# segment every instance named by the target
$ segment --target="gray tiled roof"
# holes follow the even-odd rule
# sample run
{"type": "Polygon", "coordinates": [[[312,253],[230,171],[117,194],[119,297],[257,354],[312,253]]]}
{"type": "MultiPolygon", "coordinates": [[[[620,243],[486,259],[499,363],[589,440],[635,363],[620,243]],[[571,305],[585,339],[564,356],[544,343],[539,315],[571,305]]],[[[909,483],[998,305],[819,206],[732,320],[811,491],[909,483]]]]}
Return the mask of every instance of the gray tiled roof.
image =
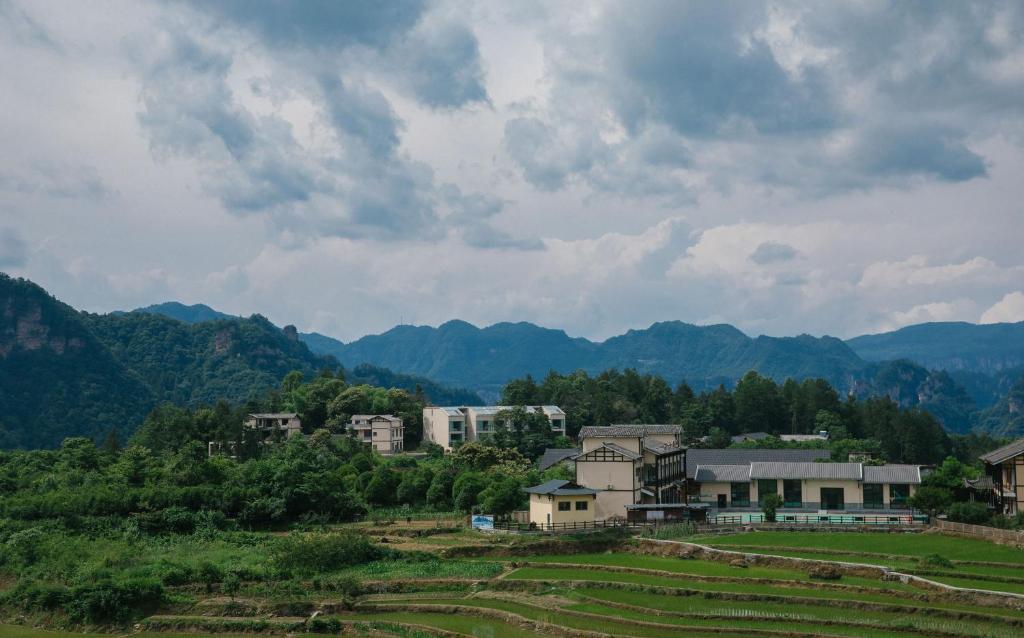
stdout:
{"type": "Polygon", "coordinates": [[[862,465],[858,463],[772,462],[755,462],[750,464],[750,479],[823,479],[846,480],[862,480],[863,476],[862,465]]]}
{"type": "Polygon", "coordinates": [[[865,483],[887,483],[910,484],[921,484],[920,466],[915,465],[889,464],[880,466],[863,465],[863,479],[865,483]]]}
{"type": "Polygon", "coordinates": [[[666,454],[686,449],[685,447],[673,444],[668,444],[654,443],[652,444],[644,443],[643,447],[645,451],[647,451],[657,455],[666,454]]]}
{"type": "Polygon", "coordinates": [[[596,426],[584,426],[579,433],[579,438],[624,437],[643,437],[648,435],[661,434],[677,435],[681,433],[681,427],[677,425],[653,424],[628,424],[624,425],[596,426]]]}
{"type": "Polygon", "coordinates": [[[616,444],[612,443],[603,443],[602,445],[587,452],[582,452],[574,457],[573,458],[577,459],[599,449],[604,448],[621,455],[631,460],[641,459],[641,455],[616,444]]]}
{"type": "Polygon", "coordinates": [[[551,480],[539,485],[525,488],[524,491],[531,494],[552,495],[564,496],[597,494],[598,490],[578,486],[567,480],[551,480]]]}
{"type": "Polygon", "coordinates": [[[352,416],[352,421],[368,420],[373,419],[383,419],[392,422],[400,422],[402,419],[390,414],[356,414],[352,416]]]}
{"type": "Polygon", "coordinates": [[[1024,453],[1024,438],[1023,438],[981,456],[980,459],[984,462],[990,464],[999,464],[1009,459],[1024,453]]]}
{"type": "Polygon", "coordinates": [[[826,461],[829,457],[829,450],[823,449],[743,449],[739,448],[719,449],[706,449],[690,448],[687,452],[687,476],[692,479],[698,465],[748,465],[753,462],[813,462],[821,459],[826,461]]]}
{"type": "Polygon", "coordinates": [[[695,474],[697,482],[748,482],[750,479],[750,465],[702,465],[697,467],[695,474]]]}
{"type": "Polygon", "coordinates": [[[289,419],[298,417],[297,413],[252,413],[248,416],[258,418],[283,419],[289,419]]]}
{"type": "Polygon", "coordinates": [[[555,449],[550,448],[545,450],[538,463],[539,470],[543,471],[551,467],[564,460],[580,454],[581,448],[555,449]]]}

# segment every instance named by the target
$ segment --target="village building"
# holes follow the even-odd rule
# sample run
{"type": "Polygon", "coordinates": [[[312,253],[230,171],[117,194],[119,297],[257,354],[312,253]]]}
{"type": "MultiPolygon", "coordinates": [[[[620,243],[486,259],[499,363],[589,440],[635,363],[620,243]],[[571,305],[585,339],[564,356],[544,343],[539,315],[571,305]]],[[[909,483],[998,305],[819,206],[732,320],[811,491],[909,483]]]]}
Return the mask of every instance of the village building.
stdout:
{"type": "Polygon", "coordinates": [[[990,504],[998,514],[1014,515],[1024,511],[1024,439],[1020,439],[1010,444],[992,451],[980,457],[985,465],[985,474],[992,480],[992,493],[990,504]]]}
{"type": "Polygon", "coordinates": [[[681,503],[685,500],[685,449],[680,444],[681,428],[677,425],[633,425],[591,426],[582,428],[580,433],[581,451],[572,458],[575,463],[577,484],[599,490],[596,501],[596,519],[605,519],[626,516],[627,506],[636,504],[681,503]]]}
{"type": "Polygon", "coordinates": [[[529,495],[529,522],[540,529],[560,529],[592,526],[595,520],[595,503],[598,490],[583,487],[566,480],[552,480],[545,483],[524,489],[529,495]]]}
{"type": "Polygon", "coordinates": [[[868,514],[907,513],[910,509],[909,500],[921,484],[921,468],[916,465],[870,465],[858,462],[831,463],[826,449],[686,449],[679,444],[679,427],[671,425],[620,425],[582,428],[580,435],[581,448],[573,456],[569,450],[547,450],[541,462],[549,467],[570,458],[575,464],[576,484],[596,490],[595,520],[627,518],[631,521],[680,519],[701,520],[712,514],[758,512],[769,493],[781,496],[780,515],[808,512],[864,513],[868,514]]]}
{"type": "Polygon", "coordinates": [[[707,503],[719,511],[759,510],[768,494],[778,494],[782,500],[781,509],[795,512],[836,511],[889,511],[910,509],[909,500],[921,483],[920,467],[915,465],[889,465],[873,466],[856,463],[796,462],[753,462],[746,465],[697,465],[694,477],[699,489],[698,502],[707,503]]]}
{"type": "Polygon", "coordinates": [[[301,422],[297,413],[251,413],[243,423],[244,427],[257,431],[262,434],[262,440],[268,440],[276,437],[287,438],[302,434],[301,422]]]}
{"type": "Polygon", "coordinates": [[[370,445],[381,454],[386,456],[402,452],[404,448],[403,442],[404,432],[403,420],[393,415],[388,414],[378,415],[358,414],[351,417],[349,428],[356,439],[370,445]]]}
{"type": "MultiPolygon", "coordinates": [[[[477,440],[480,436],[492,434],[495,429],[496,416],[500,411],[509,410],[513,406],[492,406],[426,407],[423,411],[423,442],[438,444],[448,451],[462,443],[477,440]]],[[[557,435],[565,435],[566,415],[558,406],[544,406],[523,406],[528,413],[542,413],[547,417],[553,432],[557,435]]]]}

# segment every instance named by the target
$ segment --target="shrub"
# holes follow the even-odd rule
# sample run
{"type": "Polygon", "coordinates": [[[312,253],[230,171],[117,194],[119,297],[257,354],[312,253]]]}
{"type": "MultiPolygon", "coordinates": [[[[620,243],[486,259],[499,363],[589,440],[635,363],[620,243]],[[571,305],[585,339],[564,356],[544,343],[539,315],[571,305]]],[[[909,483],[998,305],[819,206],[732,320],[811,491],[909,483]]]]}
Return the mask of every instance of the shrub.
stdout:
{"type": "Polygon", "coordinates": [[[811,579],[824,580],[838,580],[842,578],[842,573],[839,569],[831,565],[824,564],[816,566],[809,571],[808,575],[811,579]]]}
{"type": "Polygon", "coordinates": [[[953,568],[954,564],[948,559],[941,555],[936,553],[932,553],[925,556],[921,559],[921,563],[928,566],[946,568],[953,568]]]}
{"type": "Polygon", "coordinates": [[[783,505],[783,498],[776,493],[766,494],[762,502],[761,506],[766,522],[776,522],[776,510],[783,505]]]}
{"type": "Polygon", "coordinates": [[[164,590],[159,582],[151,579],[128,579],[123,581],[104,580],[70,587],[23,581],[3,595],[2,602],[28,611],[63,612],[72,623],[124,623],[153,611],[164,600],[164,590]]]}
{"type": "Polygon", "coordinates": [[[310,632],[317,633],[323,633],[336,634],[341,632],[342,625],[339,619],[334,617],[321,617],[319,616],[308,620],[306,627],[310,632]]]}
{"type": "Polygon", "coordinates": [[[948,517],[951,521],[969,524],[975,524],[982,525],[988,523],[990,519],[990,514],[988,508],[984,503],[976,502],[958,502],[949,506],[948,511],[948,517]]]}
{"type": "Polygon", "coordinates": [[[384,557],[391,553],[373,544],[363,535],[351,531],[338,534],[292,535],[279,541],[273,555],[273,563],[279,568],[306,575],[327,572],[365,563],[384,557]]]}

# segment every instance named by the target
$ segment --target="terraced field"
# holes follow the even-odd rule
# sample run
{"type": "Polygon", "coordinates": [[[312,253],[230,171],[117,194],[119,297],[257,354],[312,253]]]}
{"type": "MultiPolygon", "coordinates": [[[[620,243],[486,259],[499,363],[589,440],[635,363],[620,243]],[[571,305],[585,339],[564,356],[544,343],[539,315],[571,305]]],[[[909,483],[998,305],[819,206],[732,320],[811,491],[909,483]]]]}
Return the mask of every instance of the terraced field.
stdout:
{"type": "Polygon", "coordinates": [[[1012,547],[993,544],[987,541],[928,533],[910,534],[791,532],[757,532],[692,538],[693,542],[725,550],[834,561],[844,561],[882,566],[954,586],[1024,594],[1024,551],[1012,547]]]}
{"type": "MultiPolygon", "coordinates": [[[[813,566],[796,562],[733,558],[706,552],[687,557],[651,553],[679,549],[684,545],[617,540],[613,551],[584,552],[570,542],[522,547],[458,533],[442,535],[466,555],[488,548],[490,556],[453,558],[441,556],[416,562],[376,561],[332,575],[355,578],[360,589],[345,594],[314,584],[276,588],[265,583],[247,583],[233,596],[182,590],[172,605],[141,621],[134,634],[145,638],[224,637],[259,634],[297,636],[331,635],[420,637],[442,635],[518,638],[539,635],[599,638],[610,636],[649,638],[680,636],[699,638],[779,637],[796,638],[896,638],[919,637],[1016,638],[1024,635],[1024,598],[1005,594],[960,592],[877,576],[883,572],[869,569],[826,574],[808,572],[813,566]],[[567,553],[543,553],[536,548],[559,549],[567,553]]],[[[1024,570],[1024,552],[977,541],[930,535],[827,533],[763,533],[703,538],[700,542],[730,549],[883,565],[909,571],[950,572],[946,579],[992,591],[1016,587],[1015,575],[1024,570]]],[[[0,625],[0,638],[72,638],[71,634],[0,625]]],[[[115,634],[95,634],[90,638],[114,638],[115,634]]]]}

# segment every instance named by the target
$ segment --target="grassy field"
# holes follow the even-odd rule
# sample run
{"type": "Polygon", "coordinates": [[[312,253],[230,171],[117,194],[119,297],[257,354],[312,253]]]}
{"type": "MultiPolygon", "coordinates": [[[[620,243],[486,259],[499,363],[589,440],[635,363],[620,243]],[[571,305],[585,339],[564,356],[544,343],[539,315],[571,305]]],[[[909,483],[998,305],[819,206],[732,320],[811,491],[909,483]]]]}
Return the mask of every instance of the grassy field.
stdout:
{"type": "MultiPolygon", "coordinates": [[[[440,533],[436,549],[463,546],[514,555],[448,559],[436,553],[386,554],[387,558],[318,573],[315,577],[268,568],[251,570],[231,594],[219,586],[170,588],[170,598],[153,615],[140,619],[144,638],[229,638],[261,632],[311,637],[333,634],[422,638],[444,631],[463,636],[495,637],[558,636],[580,629],[641,638],[693,637],[890,638],[1015,638],[1024,635],[1024,601],[986,597],[958,597],[900,582],[844,574],[833,580],[815,580],[807,570],[763,565],[734,566],[727,562],[635,554],[617,540],[609,551],[571,541],[530,554],[529,539],[488,537],[470,532],[440,533]]],[[[886,565],[964,587],[1024,593],[1024,552],[977,541],[935,535],[759,532],[700,539],[706,544],[757,552],[886,565]]],[[[132,548],[153,550],[149,557],[118,556],[120,540],[92,545],[75,573],[111,565],[143,574],[172,565],[248,563],[273,546],[264,536],[239,534],[205,541],[181,539],[164,543],[128,540],[132,548]]],[[[115,638],[129,629],[111,626],[111,634],[52,632],[0,625],[0,638],[115,638]]],[[[52,564],[71,569],[73,544],[52,564]]]]}

